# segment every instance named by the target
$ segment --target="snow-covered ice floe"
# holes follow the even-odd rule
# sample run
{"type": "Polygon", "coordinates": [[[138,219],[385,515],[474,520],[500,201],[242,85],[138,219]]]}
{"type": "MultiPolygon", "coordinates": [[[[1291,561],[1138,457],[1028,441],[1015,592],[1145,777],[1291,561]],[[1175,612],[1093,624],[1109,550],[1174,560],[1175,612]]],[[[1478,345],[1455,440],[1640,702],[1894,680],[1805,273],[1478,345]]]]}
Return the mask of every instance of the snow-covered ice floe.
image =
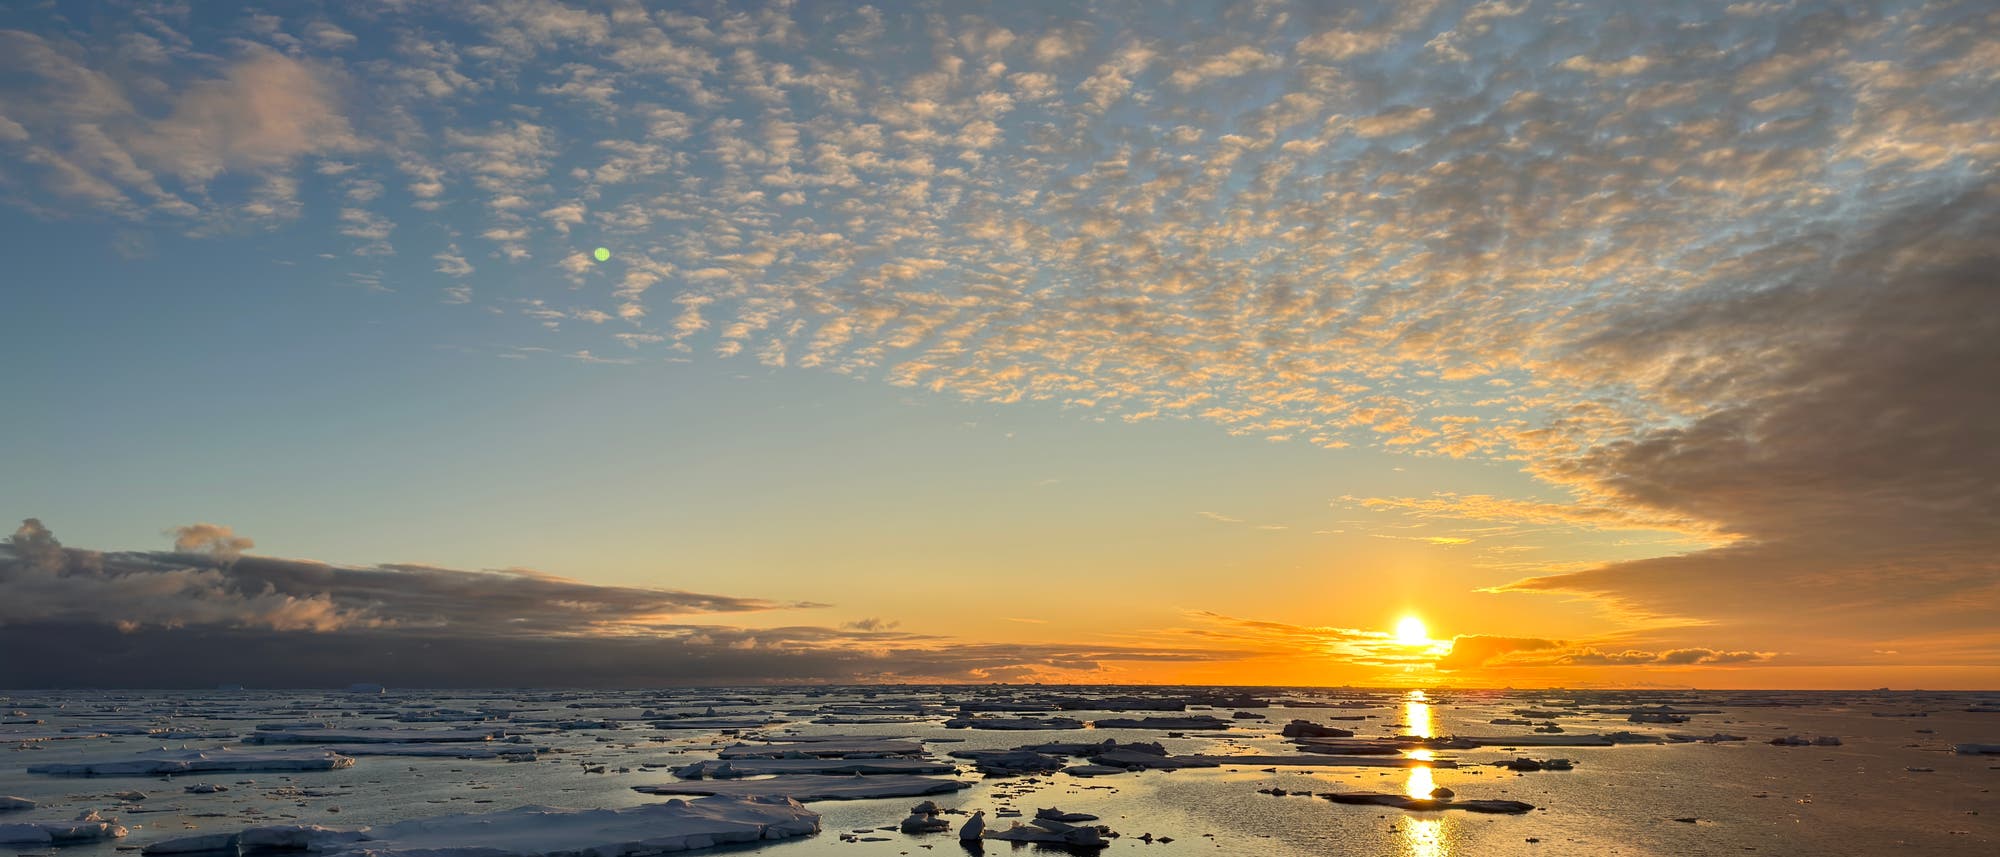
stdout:
{"type": "Polygon", "coordinates": [[[718,756],[723,759],[835,757],[858,758],[871,758],[920,755],[923,751],[923,745],[917,741],[855,737],[845,737],[831,740],[786,739],[783,743],[759,744],[736,744],[719,751],[718,756]]]}
{"type": "Polygon", "coordinates": [[[305,750],[249,751],[225,747],[202,750],[173,751],[164,749],[126,758],[70,763],[51,763],[28,766],[27,772],[63,776],[165,776],[198,773],[275,771],[318,771],[352,767],[355,762],[354,758],[322,749],[305,750]]]}
{"type": "Polygon", "coordinates": [[[545,749],[529,744],[496,743],[482,744],[458,743],[383,743],[379,744],[336,744],[323,747],[327,751],[349,756],[388,756],[466,759],[520,758],[533,761],[545,749]]]}
{"type": "Polygon", "coordinates": [[[506,734],[501,730],[490,729],[437,730],[431,729],[300,729],[296,730],[259,730],[245,737],[245,743],[256,744],[352,744],[471,743],[491,741],[506,734]]]}
{"type": "Polygon", "coordinates": [[[1102,828],[1097,826],[1080,826],[1044,818],[1035,818],[1029,826],[1014,822],[1009,828],[1002,830],[984,829],[982,838],[987,839],[1023,843],[1037,843],[1059,845],[1074,848],[1103,848],[1109,845],[1102,828]]]}
{"type": "Polygon", "coordinates": [[[127,836],[128,830],[114,821],[104,819],[95,811],[87,811],[73,819],[58,821],[25,821],[0,823],[0,844],[18,847],[23,845],[34,846],[62,845],[91,842],[127,836]]]}
{"type": "Polygon", "coordinates": [[[719,717],[715,718],[691,718],[656,720],[649,723],[652,728],[663,730],[708,730],[731,729],[756,729],[778,724],[784,721],[761,717],[719,717]]]}
{"type": "Polygon", "coordinates": [[[1227,730],[1234,726],[1233,720],[1226,720],[1206,715],[1180,717],[1111,718],[1095,720],[1093,724],[1098,729],[1202,730],[1227,730]]]}
{"type": "Polygon", "coordinates": [[[968,783],[952,779],[891,774],[868,776],[842,776],[810,775],[782,776],[766,779],[721,779],[693,780],[669,784],[633,786],[633,790],[648,794],[693,795],[781,796],[801,801],[858,799],[921,796],[946,793],[970,787],[968,783]]]}
{"type": "Polygon", "coordinates": [[[724,779],[775,774],[843,774],[847,775],[930,774],[956,773],[956,766],[947,763],[907,758],[851,759],[811,759],[777,758],[768,759],[707,760],[672,768],[673,776],[682,779],[724,779]]]}
{"type": "Polygon", "coordinates": [[[528,806],[493,813],[448,815],[355,829],[292,825],[250,828],[235,834],[213,834],[158,842],[143,849],[146,855],[235,853],[256,854],[282,850],[324,855],[364,857],[555,857],[559,855],[589,855],[593,857],[640,857],[810,835],[820,831],[820,815],[784,798],[730,796],[671,801],[620,809],[574,809],[528,806]]]}
{"type": "Polygon", "coordinates": [[[983,717],[962,715],[945,721],[943,727],[951,729],[969,728],[979,730],[1019,731],[1038,730],[1073,730],[1082,729],[1084,725],[1080,720],[1066,717],[1035,718],[1031,717],[983,717]]]}

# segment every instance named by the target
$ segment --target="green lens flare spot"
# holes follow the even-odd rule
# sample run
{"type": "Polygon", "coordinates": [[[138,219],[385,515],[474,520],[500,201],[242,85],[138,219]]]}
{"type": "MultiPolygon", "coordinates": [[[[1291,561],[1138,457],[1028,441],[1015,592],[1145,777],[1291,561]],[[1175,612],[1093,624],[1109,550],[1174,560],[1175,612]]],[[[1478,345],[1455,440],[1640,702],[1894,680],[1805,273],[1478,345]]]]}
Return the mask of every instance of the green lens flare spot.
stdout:
{"type": "Polygon", "coordinates": [[[592,253],[597,262],[604,262],[609,260],[611,253],[609,249],[604,247],[598,247],[592,253]]]}

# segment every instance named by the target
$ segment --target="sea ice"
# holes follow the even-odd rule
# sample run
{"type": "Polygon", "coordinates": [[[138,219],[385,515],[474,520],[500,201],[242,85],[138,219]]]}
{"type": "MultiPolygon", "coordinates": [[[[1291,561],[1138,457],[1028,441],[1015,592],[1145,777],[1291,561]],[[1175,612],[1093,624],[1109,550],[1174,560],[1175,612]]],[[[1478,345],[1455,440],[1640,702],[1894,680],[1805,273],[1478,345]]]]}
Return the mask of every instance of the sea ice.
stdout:
{"type": "Polygon", "coordinates": [[[1110,844],[1104,837],[1104,831],[1097,827],[1075,826],[1052,820],[1040,818],[1033,820],[1033,826],[1025,826],[1016,821],[1010,828],[1000,831],[986,830],[982,838],[1016,842],[1043,843],[1085,848],[1105,848],[1110,844]]]}
{"type": "Polygon", "coordinates": [[[456,730],[410,729],[303,729],[299,730],[260,730],[244,737],[247,744],[400,744],[423,743],[477,743],[490,741],[505,736],[504,731],[497,729],[464,729],[456,730]]]}
{"type": "Polygon", "coordinates": [[[1197,760],[1213,765],[1273,767],[1314,767],[1321,766],[1413,768],[1417,767],[1446,768],[1458,768],[1458,762],[1448,759],[1429,760],[1375,755],[1348,756],[1322,754],[1318,755],[1265,755],[1219,756],[1212,755],[1179,757],[1184,760],[1197,760]]]}
{"type": "Polygon", "coordinates": [[[1230,729],[1234,725],[1233,721],[1206,715],[1176,717],[1116,718],[1096,720],[1093,725],[1098,729],[1222,730],[1230,729]]]}
{"type": "Polygon", "coordinates": [[[671,769],[674,776],[683,779],[720,779],[778,774],[858,774],[875,775],[898,774],[947,774],[956,772],[956,765],[922,759],[898,758],[863,759],[774,758],[763,759],[705,760],[671,769]]]}
{"type": "Polygon", "coordinates": [[[985,828],[985,810],[974,811],[971,818],[966,821],[959,831],[959,837],[961,841],[970,841],[980,839],[985,828]]]}
{"type": "Polygon", "coordinates": [[[1019,750],[969,750],[951,752],[950,756],[971,760],[980,772],[996,776],[1009,776],[1057,771],[1065,767],[1067,763],[1063,758],[1038,752],[1019,750]]]}
{"type": "Polygon", "coordinates": [[[718,752],[721,759],[834,757],[857,758],[871,758],[920,755],[923,751],[922,744],[914,741],[855,737],[836,740],[811,740],[787,738],[783,743],[757,744],[735,744],[718,752]]]}
{"type": "Polygon", "coordinates": [[[320,748],[348,756],[386,756],[467,759],[486,759],[505,758],[511,760],[533,761],[544,748],[526,744],[496,743],[481,744],[465,743],[382,743],[378,744],[332,744],[320,748]]]}
{"type": "Polygon", "coordinates": [[[166,776],[196,773],[272,771],[316,771],[352,767],[354,758],[323,750],[246,751],[225,747],[205,750],[171,751],[163,750],[121,759],[73,763],[52,763],[28,766],[27,772],[63,776],[166,776]]]}
{"type": "Polygon", "coordinates": [[[1354,731],[1318,724],[1305,720],[1293,719],[1283,729],[1281,734],[1285,737],[1325,737],[1342,738],[1353,737],[1354,731]]]}
{"type": "Polygon", "coordinates": [[[783,796],[801,801],[859,799],[922,796],[946,793],[970,787],[968,783],[950,779],[895,774],[867,776],[836,776],[807,774],[760,779],[710,779],[631,787],[636,791],[649,794],[690,795],[783,796]]]}
{"type": "Polygon", "coordinates": [[[1453,798],[1414,798],[1400,794],[1374,793],[1323,793],[1318,796],[1337,803],[1385,806],[1413,811],[1428,811],[1450,809],[1460,809],[1475,812],[1513,814],[1529,812],[1534,809],[1533,805],[1522,802],[1509,800],[1457,800],[1453,798]]]}
{"type": "Polygon", "coordinates": [[[1083,728],[1084,724],[1078,720],[1066,717],[1035,718],[1031,717],[1006,718],[1000,717],[978,717],[964,715],[944,721],[944,727],[953,729],[968,728],[980,730],[1007,730],[1014,731],[1037,730],[1071,730],[1083,728]]]}
{"type": "Polygon", "coordinates": [[[95,810],[84,812],[72,820],[58,821],[31,821],[0,823],[0,843],[16,846],[23,845],[63,845],[98,841],[127,836],[128,830],[114,821],[103,819],[95,810]]]}
{"type": "Polygon", "coordinates": [[[282,850],[351,857],[637,857],[816,834],[820,829],[819,815],[788,799],[763,797],[711,797],[693,801],[675,800],[620,809],[571,809],[529,806],[494,813],[450,815],[349,830],[293,825],[249,829],[233,836],[209,835],[164,841],[145,848],[145,855],[187,854],[198,850],[255,852],[282,850]]]}
{"type": "Polygon", "coordinates": [[[710,730],[733,729],[758,729],[784,722],[764,717],[693,717],[689,718],[656,720],[649,723],[652,728],[663,730],[710,730]]]}

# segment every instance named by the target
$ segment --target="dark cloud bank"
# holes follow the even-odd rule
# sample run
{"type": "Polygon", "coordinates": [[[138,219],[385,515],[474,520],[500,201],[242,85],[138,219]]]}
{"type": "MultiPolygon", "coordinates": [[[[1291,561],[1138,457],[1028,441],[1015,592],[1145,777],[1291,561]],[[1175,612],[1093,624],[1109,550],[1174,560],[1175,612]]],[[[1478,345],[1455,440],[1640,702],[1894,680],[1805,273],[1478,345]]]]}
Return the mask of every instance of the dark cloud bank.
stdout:
{"type": "Polygon", "coordinates": [[[226,683],[263,687],[327,687],[362,681],[417,687],[597,687],[802,681],[1011,680],[1050,670],[1094,670],[1105,662],[1182,661],[1230,657],[1229,652],[1111,646],[975,644],[892,630],[895,623],[874,620],[840,628],[803,625],[759,629],[689,621],[820,606],[670,590],[592,585],[528,571],[476,572],[406,565],[351,568],[300,560],[238,555],[253,544],[223,528],[201,524],[176,530],[176,551],[104,553],[65,547],[36,519],[28,519],[0,550],[0,687],[203,687],[226,683]]]}
{"type": "Polygon", "coordinates": [[[1869,235],[1805,234],[1773,255],[1805,262],[1780,286],[1700,296],[1616,318],[1577,347],[1576,361],[1630,377],[1654,378],[1652,393],[1702,405],[1690,420],[1547,465],[1544,473],[1628,505],[1715,523],[1739,539],[1725,547],[1518,581],[1510,589],[1588,594],[1652,615],[1689,617],[1741,627],[1779,626],[1836,637],[1969,633],[1990,628],[2000,601],[2000,186],[1987,185],[1948,199],[1912,204],[1895,224],[1869,235]]]}

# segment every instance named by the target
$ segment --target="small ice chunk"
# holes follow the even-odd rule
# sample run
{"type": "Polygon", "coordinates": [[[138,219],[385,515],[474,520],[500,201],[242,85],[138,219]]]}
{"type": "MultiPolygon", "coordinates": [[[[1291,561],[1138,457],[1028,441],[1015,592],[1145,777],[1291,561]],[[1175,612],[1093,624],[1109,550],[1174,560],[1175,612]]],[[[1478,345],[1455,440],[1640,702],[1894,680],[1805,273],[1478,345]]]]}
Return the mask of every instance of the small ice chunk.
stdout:
{"type": "Polygon", "coordinates": [[[961,841],[970,841],[980,839],[985,828],[985,814],[984,810],[973,812],[973,816],[959,829],[959,837],[961,841]]]}

